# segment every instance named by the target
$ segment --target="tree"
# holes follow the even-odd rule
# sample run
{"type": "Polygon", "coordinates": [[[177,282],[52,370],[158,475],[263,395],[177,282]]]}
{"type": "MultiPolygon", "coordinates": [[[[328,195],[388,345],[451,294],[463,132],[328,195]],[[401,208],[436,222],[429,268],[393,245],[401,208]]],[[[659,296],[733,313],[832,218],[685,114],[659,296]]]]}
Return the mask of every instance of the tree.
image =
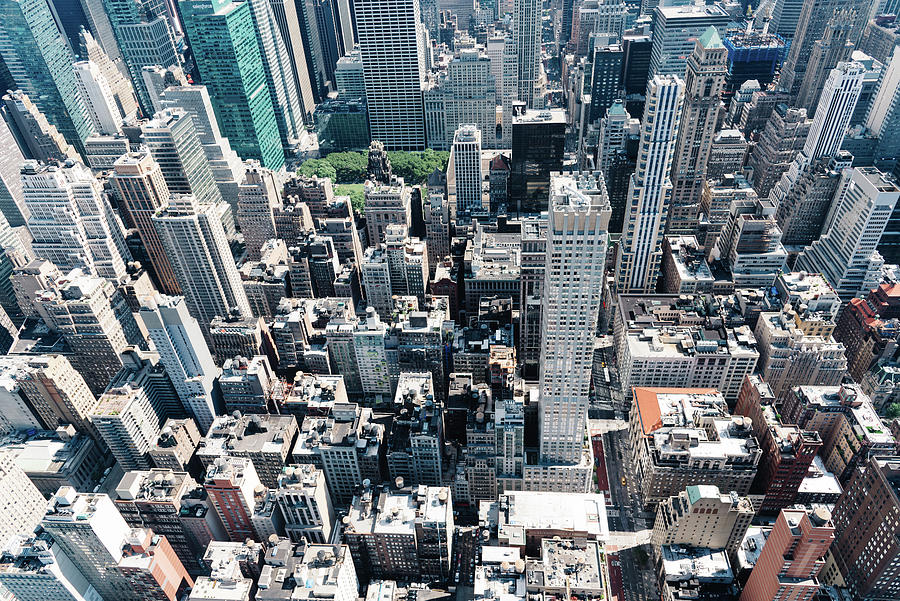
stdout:
{"type": "Polygon", "coordinates": [[[357,152],[338,152],[329,154],[325,159],[334,169],[336,173],[336,183],[359,183],[365,181],[368,164],[367,153],[357,152]]]}
{"type": "Polygon", "coordinates": [[[889,405],[885,411],[885,417],[889,419],[894,419],[900,416],[900,402],[896,402],[889,405]]]}
{"type": "Polygon", "coordinates": [[[336,172],[334,168],[329,162],[324,159],[308,159],[302,163],[298,170],[298,174],[308,177],[316,176],[322,178],[329,178],[334,181],[336,177],[336,172]]]}

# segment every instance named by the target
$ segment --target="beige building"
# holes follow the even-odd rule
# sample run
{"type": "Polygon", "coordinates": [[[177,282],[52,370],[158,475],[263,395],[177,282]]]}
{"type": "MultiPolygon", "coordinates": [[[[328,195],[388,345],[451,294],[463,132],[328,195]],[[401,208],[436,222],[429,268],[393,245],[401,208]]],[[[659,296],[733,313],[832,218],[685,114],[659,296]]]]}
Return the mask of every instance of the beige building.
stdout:
{"type": "Polygon", "coordinates": [[[651,541],[654,546],[669,545],[684,545],[694,547],[717,549],[725,549],[729,552],[734,551],[740,544],[755,514],[749,498],[740,496],[736,493],[720,493],[718,487],[707,485],[694,485],[660,503],[658,507],[651,541]]]}

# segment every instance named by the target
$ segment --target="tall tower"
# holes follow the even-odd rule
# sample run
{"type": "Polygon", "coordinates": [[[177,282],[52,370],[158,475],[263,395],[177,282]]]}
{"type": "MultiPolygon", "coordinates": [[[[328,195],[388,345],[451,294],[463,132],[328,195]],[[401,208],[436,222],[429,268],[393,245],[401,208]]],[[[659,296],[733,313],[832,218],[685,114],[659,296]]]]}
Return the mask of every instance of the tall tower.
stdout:
{"type": "Polygon", "coordinates": [[[526,103],[527,108],[540,108],[543,99],[536,97],[536,88],[539,89],[541,73],[541,27],[542,3],[538,0],[515,0],[513,15],[513,32],[516,47],[518,72],[518,99],[526,103]]]}
{"type": "Polygon", "coordinates": [[[153,219],[164,248],[172,263],[173,268],[191,314],[199,323],[207,339],[209,324],[215,316],[227,317],[233,314],[248,319],[251,315],[251,309],[238,272],[234,262],[222,223],[222,213],[227,207],[223,202],[200,204],[193,195],[173,195],[166,206],[157,212],[153,219]]]}
{"type": "Polygon", "coordinates": [[[142,320],[179,397],[196,420],[201,433],[208,432],[216,413],[212,395],[214,381],[219,371],[203,338],[203,332],[196,319],[190,316],[183,297],[159,296],[141,308],[139,315],[142,320]]]}
{"type": "Polygon", "coordinates": [[[1,0],[0,5],[0,57],[19,89],[35,103],[40,111],[79,152],[83,151],[83,141],[94,132],[93,126],[81,96],[76,91],[75,77],[72,67],[74,57],[67,40],[58,27],[48,2],[44,0],[1,0]]]}
{"type": "Polygon", "coordinates": [[[0,520],[0,538],[6,542],[14,535],[30,535],[42,519],[46,505],[46,501],[41,493],[17,463],[13,452],[4,449],[0,454],[0,499],[2,499],[4,511],[0,520]]]}
{"type": "Polygon", "coordinates": [[[795,105],[806,109],[808,113],[814,113],[825,82],[830,71],[841,61],[849,60],[854,45],[848,40],[853,28],[853,19],[855,15],[851,9],[836,10],[826,26],[821,39],[816,41],[813,45],[806,71],[795,105]]]}
{"type": "Polygon", "coordinates": [[[263,166],[277,170],[284,165],[284,156],[272,98],[266,83],[266,77],[249,3],[229,0],[180,0],[179,4],[187,33],[191,41],[197,66],[208,88],[224,133],[242,159],[258,159],[263,166]]]}
{"type": "Polygon", "coordinates": [[[672,190],[670,174],[684,96],[684,82],[676,76],[654,76],[648,86],[644,116],[641,126],[641,150],[635,172],[631,177],[622,238],[618,250],[616,265],[616,286],[619,293],[649,293],[654,291],[659,274],[662,256],[662,241],[672,190]]]}
{"type": "Polygon", "coordinates": [[[818,273],[822,273],[843,300],[866,294],[880,282],[880,270],[885,261],[875,250],[900,196],[900,189],[874,167],[851,168],[844,172],[843,180],[838,186],[838,195],[834,200],[823,235],[799,255],[795,269],[818,273]]]}
{"type": "Polygon", "coordinates": [[[48,428],[55,429],[62,425],[71,424],[81,433],[96,438],[96,433],[88,420],[98,402],[80,373],[74,369],[69,360],[64,355],[39,355],[28,360],[27,368],[16,376],[16,380],[40,419],[48,428]]]}
{"type": "Polygon", "coordinates": [[[280,195],[281,187],[273,172],[264,168],[254,167],[246,172],[244,180],[239,189],[237,219],[244,237],[249,260],[258,261],[261,257],[261,248],[266,241],[277,237],[274,219],[274,210],[282,206],[280,195]]]}
{"type": "MultiPolygon", "coordinates": [[[[112,93],[115,103],[122,115],[127,119],[134,117],[137,113],[138,107],[135,92],[129,79],[120,70],[112,59],[108,50],[104,49],[87,30],[81,30],[79,34],[81,52],[86,59],[96,64],[106,80],[112,93]]],[[[118,47],[113,39],[113,44],[117,54],[118,47]]]]}
{"type": "Polygon", "coordinates": [[[83,100],[90,116],[95,130],[103,135],[112,135],[120,132],[121,124],[123,117],[116,103],[111,89],[105,77],[97,64],[89,60],[74,63],[73,68],[76,78],[77,89],[83,100]]]}
{"type": "Polygon", "coordinates": [[[294,151],[305,133],[303,118],[298,90],[294,77],[287,49],[275,19],[275,15],[269,0],[249,0],[252,9],[251,13],[265,73],[265,77],[269,92],[284,151],[290,153],[294,151]]]}
{"type": "Polygon", "coordinates": [[[462,125],[456,130],[447,169],[448,199],[453,210],[455,217],[470,215],[472,211],[483,209],[482,192],[483,177],[481,155],[481,131],[474,125],[462,125]]]}
{"type": "Polygon", "coordinates": [[[688,59],[685,80],[685,98],[674,155],[671,177],[672,183],[672,202],[667,224],[667,232],[674,234],[689,234],[694,232],[699,215],[700,198],[705,180],[707,165],[720,112],[720,97],[725,85],[728,54],[715,27],[710,26],[697,41],[694,50],[688,59]]]}
{"type": "Polygon", "coordinates": [[[424,33],[418,0],[358,0],[354,3],[360,50],[362,55],[371,137],[384,143],[387,148],[394,150],[423,150],[426,145],[423,98],[423,91],[426,72],[425,62],[424,33]]]}
{"type": "Polygon", "coordinates": [[[291,71],[298,93],[298,97],[305,121],[310,122],[316,104],[314,88],[314,84],[309,67],[309,61],[298,11],[297,3],[293,0],[268,0],[289,58],[291,71]]]}
{"type": "Polygon", "coordinates": [[[20,171],[25,159],[17,143],[12,130],[6,121],[0,116],[0,212],[12,228],[25,225],[28,212],[24,202],[20,171]]]}
{"type": "Polygon", "coordinates": [[[112,174],[109,178],[120,204],[120,209],[127,218],[137,229],[150,260],[150,265],[157,285],[165,294],[180,294],[180,289],[169,259],[163,247],[158,233],[152,221],[153,214],[167,202],[170,194],[160,167],[153,159],[149,152],[143,150],[120,157],[114,164],[112,174]]]}
{"type": "Polygon", "coordinates": [[[550,208],[546,247],[546,266],[544,276],[542,307],[543,344],[540,365],[540,457],[543,464],[578,464],[582,456],[584,429],[586,423],[593,351],[593,341],[599,309],[607,247],[607,229],[611,211],[602,174],[595,173],[557,174],[551,178],[550,208]]]}
{"type": "Polygon", "coordinates": [[[826,27],[837,11],[844,9],[853,10],[853,23],[849,38],[854,43],[859,37],[868,19],[869,9],[867,0],[851,0],[847,2],[840,0],[808,0],[803,3],[789,52],[784,64],[778,84],[780,88],[789,92],[792,98],[796,98],[802,86],[816,42],[823,39],[826,27]]]}
{"type": "Polygon", "coordinates": [[[884,74],[875,98],[871,105],[866,121],[866,126],[878,139],[875,150],[875,157],[876,165],[882,169],[889,170],[893,169],[900,158],[900,136],[895,135],[900,129],[900,46],[894,46],[891,61],[884,74]]]}
{"type": "MultiPolygon", "coordinates": [[[[145,114],[149,115],[154,112],[150,94],[142,76],[142,68],[149,66],[159,66],[163,68],[179,64],[179,56],[175,46],[172,25],[169,21],[165,0],[104,0],[105,11],[113,28],[119,48],[136,90],[140,104],[145,114]]],[[[194,38],[190,43],[194,46],[194,38]]],[[[199,48],[194,54],[199,54],[199,48]]]]}
{"type": "Polygon", "coordinates": [[[64,137],[54,125],[50,123],[46,117],[25,93],[20,90],[12,90],[2,97],[4,111],[9,120],[8,124],[15,137],[24,147],[24,154],[28,157],[42,162],[76,160],[80,158],[74,147],[64,137]]]}

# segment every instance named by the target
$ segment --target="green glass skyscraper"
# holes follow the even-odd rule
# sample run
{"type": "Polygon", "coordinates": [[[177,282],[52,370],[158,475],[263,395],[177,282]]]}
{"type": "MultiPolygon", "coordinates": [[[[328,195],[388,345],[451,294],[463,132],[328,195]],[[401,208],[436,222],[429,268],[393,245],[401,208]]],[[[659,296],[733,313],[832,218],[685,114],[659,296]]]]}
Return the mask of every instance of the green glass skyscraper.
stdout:
{"type": "Polygon", "coordinates": [[[208,87],[216,114],[223,133],[241,158],[259,160],[263,166],[277,170],[284,166],[284,157],[277,123],[263,65],[249,3],[229,0],[181,0],[180,5],[184,24],[203,83],[208,87]]]}
{"type": "Polygon", "coordinates": [[[30,97],[38,108],[59,131],[79,152],[83,152],[83,141],[93,133],[93,126],[84,103],[76,90],[75,76],[72,66],[74,58],[65,36],[60,30],[46,0],[0,0],[0,54],[17,86],[30,97]]]}

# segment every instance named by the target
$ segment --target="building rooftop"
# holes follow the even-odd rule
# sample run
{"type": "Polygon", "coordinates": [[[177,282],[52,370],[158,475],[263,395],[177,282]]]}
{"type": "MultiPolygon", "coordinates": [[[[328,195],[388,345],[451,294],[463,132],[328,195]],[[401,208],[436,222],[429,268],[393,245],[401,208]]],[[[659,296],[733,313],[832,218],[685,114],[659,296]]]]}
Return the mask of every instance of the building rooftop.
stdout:
{"type": "Polygon", "coordinates": [[[221,456],[233,453],[260,453],[283,454],[286,433],[296,422],[296,418],[292,415],[255,414],[243,416],[238,411],[234,415],[217,417],[206,436],[201,440],[197,452],[197,456],[221,456]]]}
{"type": "Polygon", "coordinates": [[[479,508],[479,523],[500,527],[508,525],[524,528],[526,530],[565,530],[584,533],[600,540],[608,540],[609,533],[604,494],[519,491],[507,491],[498,501],[492,502],[482,501],[479,508]]]}
{"type": "Polygon", "coordinates": [[[838,497],[842,494],[843,490],[837,477],[825,467],[823,459],[817,454],[810,466],[807,476],[802,481],[798,489],[798,495],[826,495],[838,497]]]}
{"type": "Polygon", "coordinates": [[[690,548],[677,545],[665,545],[660,548],[662,563],[661,572],[665,580],[676,582],[695,579],[701,582],[731,582],[735,578],[724,550],[714,550],[702,548],[690,548]]]}
{"type": "Polygon", "coordinates": [[[572,591],[580,596],[601,597],[605,590],[604,579],[605,560],[598,542],[592,540],[580,541],[554,538],[541,540],[541,560],[531,560],[527,562],[526,574],[527,588],[540,590],[546,588],[572,591]]]}
{"type": "Polygon", "coordinates": [[[26,430],[10,433],[0,441],[0,449],[12,452],[16,464],[26,473],[55,474],[78,468],[75,462],[80,456],[85,446],[92,444],[91,440],[83,434],[75,432],[73,426],[60,427],[56,431],[46,430],[33,431],[26,430]]]}
{"type": "Polygon", "coordinates": [[[414,536],[416,531],[416,523],[441,524],[447,522],[451,499],[449,487],[421,486],[397,490],[380,490],[369,486],[353,499],[345,524],[346,531],[363,534],[390,534],[414,536]]]}
{"type": "Polygon", "coordinates": [[[174,500],[176,492],[183,488],[184,481],[188,479],[192,480],[186,472],[176,472],[166,469],[155,469],[151,470],[126,472],[117,486],[115,492],[119,500],[136,501],[162,502],[174,500]]]}
{"type": "Polygon", "coordinates": [[[874,409],[868,396],[864,394],[857,385],[843,385],[841,386],[800,386],[798,392],[807,407],[814,406],[821,411],[832,411],[841,409],[848,417],[852,417],[857,435],[863,437],[871,444],[877,446],[889,446],[897,444],[889,429],[882,421],[874,409]]]}

